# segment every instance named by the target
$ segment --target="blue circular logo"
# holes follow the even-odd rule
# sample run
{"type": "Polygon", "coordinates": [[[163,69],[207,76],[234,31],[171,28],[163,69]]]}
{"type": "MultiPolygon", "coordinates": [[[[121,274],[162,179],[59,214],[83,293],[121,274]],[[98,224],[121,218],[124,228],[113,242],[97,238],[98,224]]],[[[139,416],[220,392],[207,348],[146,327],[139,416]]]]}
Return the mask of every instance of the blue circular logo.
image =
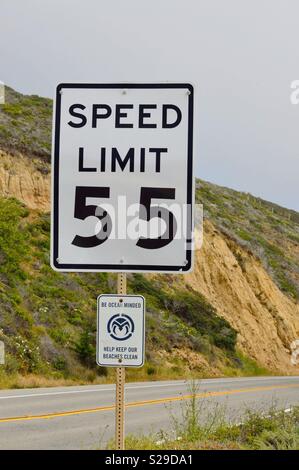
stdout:
{"type": "Polygon", "coordinates": [[[133,333],[135,328],[134,323],[131,317],[125,314],[117,314],[112,316],[109,321],[107,326],[107,330],[111,337],[116,340],[123,341],[129,339],[133,333]]]}

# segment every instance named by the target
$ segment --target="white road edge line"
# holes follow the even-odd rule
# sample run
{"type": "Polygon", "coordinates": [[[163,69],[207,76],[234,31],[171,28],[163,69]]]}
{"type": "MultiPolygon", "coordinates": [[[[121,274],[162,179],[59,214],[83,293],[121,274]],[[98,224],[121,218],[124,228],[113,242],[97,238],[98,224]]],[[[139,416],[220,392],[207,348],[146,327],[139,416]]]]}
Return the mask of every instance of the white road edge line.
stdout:
{"type": "MultiPolygon", "coordinates": [[[[54,392],[33,393],[12,395],[0,396],[0,400],[24,398],[40,397],[45,396],[54,396],[70,394],[90,393],[94,393],[111,391],[115,391],[115,386],[112,388],[99,388],[83,390],[69,390],[54,392]]],[[[251,378],[233,379],[233,380],[226,378],[222,379],[210,380],[198,380],[199,385],[210,385],[222,383],[225,384],[230,383],[234,383],[251,381],[255,380],[256,381],[271,380],[275,379],[282,380],[298,379],[298,377],[292,376],[288,376],[284,377],[265,377],[251,378]]],[[[188,386],[188,381],[179,382],[175,382],[163,384],[158,384],[127,386],[126,391],[133,389],[156,388],[179,386],[188,386]]]]}

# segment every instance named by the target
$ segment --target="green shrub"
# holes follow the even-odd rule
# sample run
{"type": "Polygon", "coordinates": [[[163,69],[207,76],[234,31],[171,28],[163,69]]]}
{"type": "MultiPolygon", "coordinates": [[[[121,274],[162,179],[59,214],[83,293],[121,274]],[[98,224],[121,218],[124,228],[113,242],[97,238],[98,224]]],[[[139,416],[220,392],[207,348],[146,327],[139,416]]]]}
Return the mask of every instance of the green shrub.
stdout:
{"type": "Polygon", "coordinates": [[[64,357],[63,356],[59,356],[55,358],[52,363],[54,368],[59,371],[67,371],[68,367],[67,368],[67,363],[64,357]]]}
{"type": "Polygon", "coordinates": [[[156,372],[156,368],[152,366],[148,366],[147,369],[147,375],[148,375],[150,376],[155,374],[156,372]]]}
{"type": "Polygon", "coordinates": [[[178,292],[172,297],[169,306],[179,317],[183,319],[193,327],[201,334],[209,337],[213,344],[220,348],[223,348],[231,351],[235,350],[237,336],[237,332],[230,325],[226,320],[218,316],[214,307],[205,300],[203,296],[198,293],[178,292]]]}
{"type": "Polygon", "coordinates": [[[17,117],[23,114],[23,109],[21,105],[19,104],[15,104],[7,103],[2,105],[2,111],[7,114],[8,114],[13,117],[17,117]]]}

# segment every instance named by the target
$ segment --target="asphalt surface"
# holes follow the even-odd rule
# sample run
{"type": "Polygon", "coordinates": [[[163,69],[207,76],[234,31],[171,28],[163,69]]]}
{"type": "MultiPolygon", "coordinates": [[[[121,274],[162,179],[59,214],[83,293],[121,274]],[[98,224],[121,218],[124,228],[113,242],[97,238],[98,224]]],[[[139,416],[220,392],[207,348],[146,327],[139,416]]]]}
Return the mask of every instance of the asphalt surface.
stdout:
{"type": "MultiPolygon", "coordinates": [[[[98,385],[94,386],[60,387],[54,388],[5,390],[0,391],[0,449],[92,449],[103,448],[114,433],[114,407],[115,385],[98,385]]],[[[201,380],[195,388],[203,420],[208,419],[206,415],[213,414],[216,406],[230,421],[240,421],[247,408],[264,411],[274,405],[284,410],[299,404],[299,377],[260,377],[256,378],[213,379],[201,380]]],[[[171,431],[171,415],[180,420],[182,416],[182,409],[190,396],[190,384],[185,381],[162,381],[156,382],[130,383],[126,385],[126,433],[146,434],[163,430],[171,431]]]]}

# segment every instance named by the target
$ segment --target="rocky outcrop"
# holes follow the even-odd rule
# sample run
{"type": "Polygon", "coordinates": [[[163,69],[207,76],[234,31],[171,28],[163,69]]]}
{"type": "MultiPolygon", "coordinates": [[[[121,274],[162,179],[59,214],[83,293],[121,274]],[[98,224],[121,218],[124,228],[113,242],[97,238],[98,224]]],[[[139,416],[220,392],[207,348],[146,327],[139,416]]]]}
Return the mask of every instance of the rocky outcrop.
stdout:
{"type": "Polygon", "coordinates": [[[259,260],[217,230],[210,222],[206,221],[204,228],[204,240],[202,249],[197,253],[194,271],[186,276],[186,282],[196,290],[202,293],[225,319],[238,331],[238,344],[241,350],[269,369],[283,373],[299,373],[299,367],[294,367],[291,363],[290,346],[291,342],[299,337],[299,305],[282,293],[262,266],[259,260]]]}

